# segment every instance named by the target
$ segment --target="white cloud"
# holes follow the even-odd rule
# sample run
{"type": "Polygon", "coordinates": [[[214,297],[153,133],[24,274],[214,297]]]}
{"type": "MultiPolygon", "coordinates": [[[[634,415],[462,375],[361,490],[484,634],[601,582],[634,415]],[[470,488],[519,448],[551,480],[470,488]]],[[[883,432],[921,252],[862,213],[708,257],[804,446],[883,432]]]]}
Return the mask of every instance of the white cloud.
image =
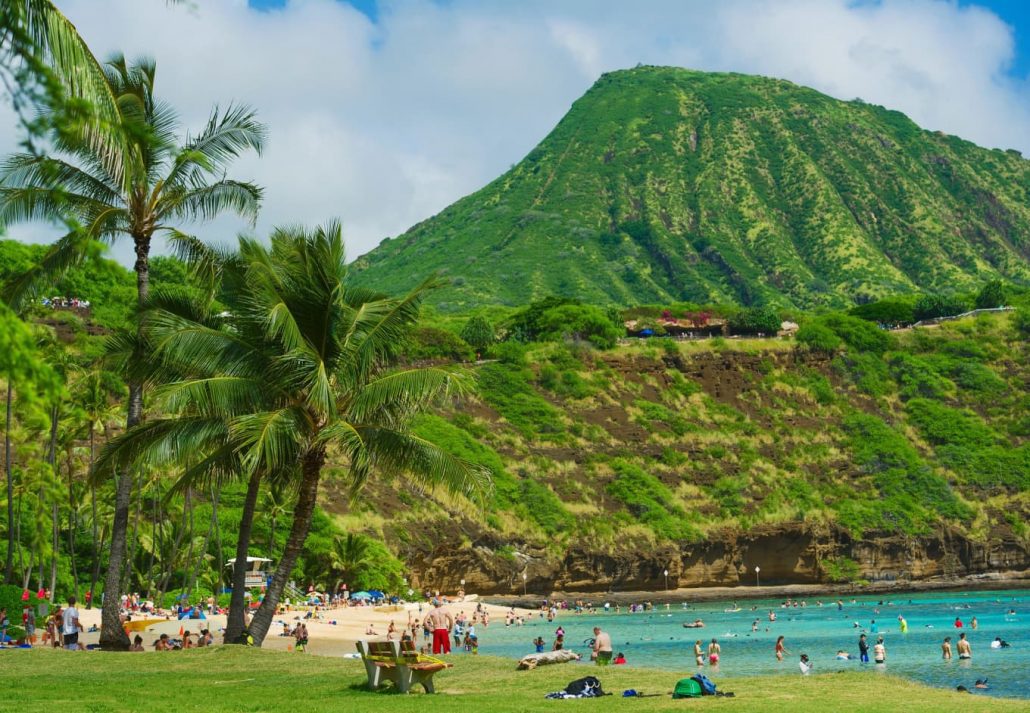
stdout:
{"type": "MultiPolygon", "coordinates": [[[[527,153],[602,72],[643,62],[780,76],[845,99],[857,97],[904,111],[924,127],[952,132],[987,146],[1015,147],[1030,155],[1030,102],[1026,84],[1004,74],[1014,54],[1012,30],[989,11],[944,0],[757,0],[617,2],[528,0],[517,4],[504,0],[399,0],[382,3],[377,24],[338,0],[289,0],[284,9],[258,12],[241,0],[197,0],[193,9],[169,7],[159,0],[57,0],[101,57],[120,49],[130,57],[145,52],[158,58],[158,90],[181,111],[186,127],[199,127],[215,102],[243,101],[256,107],[272,133],[265,156],[239,162],[236,174],[266,186],[266,202],[257,229],[262,235],[273,225],[343,218],[352,255],[358,255],[488,182],[527,153]]],[[[15,149],[14,118],[0,111],[0,152],[15,149]]],[[[57,235],[48,225],[11,229],[22,240],[49,240],[57,235]]],[[[200,234],[222,240],[244,226],[223,218],[200,234]]]]}

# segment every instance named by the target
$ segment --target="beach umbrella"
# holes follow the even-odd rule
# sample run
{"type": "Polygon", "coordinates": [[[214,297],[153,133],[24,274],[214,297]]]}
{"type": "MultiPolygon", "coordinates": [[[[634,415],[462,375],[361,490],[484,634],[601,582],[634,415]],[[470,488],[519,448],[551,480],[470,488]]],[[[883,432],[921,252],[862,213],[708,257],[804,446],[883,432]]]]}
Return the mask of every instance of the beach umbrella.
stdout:
{"type": "Polygon", "coordinates": [[[367,593],[370,594],[372,599],[381,599],[385,598],[385,594],[378,590],[371,590],[367,593]]]}
{"type": "Polygon", "coordinates": [[[364,591],[359,592],[351,593],[350,598],[352,599],[365,600],[373,599],[372,595],[368,592],[364,591]]]}

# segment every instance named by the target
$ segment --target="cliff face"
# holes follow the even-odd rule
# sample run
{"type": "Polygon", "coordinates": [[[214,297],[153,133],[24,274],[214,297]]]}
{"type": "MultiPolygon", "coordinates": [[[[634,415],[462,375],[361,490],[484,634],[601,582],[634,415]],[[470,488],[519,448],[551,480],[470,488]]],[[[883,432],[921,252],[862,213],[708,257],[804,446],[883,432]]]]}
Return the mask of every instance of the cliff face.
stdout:
{"type": "Polygon", "coordinates": [[[858,564],[855,580],[916,582],[941,578],[957,578],[994,572],[1021,572],[1030,569],[1030,552],[1025,543],[1006,537],[975,543],[956,531],[931,537],[913,538],[884,535],[856,540],[841,530],[814,529],[795,523],[782,526],[764,526],[745,533],[722,533],[701,544],[680,546],[667,545],[651,551],[600,552],[579,546],[557,557],[538,550],[517,553],[514,559],[500,561],[487,541],[471,548],[448,543],[410,560],[415,585],[454,591],[465,578],[467,590],[483,594],[517,594],[523,590],[522,571],[527,573],[527,590],[540,593],[558,592],[660,591],[667,587],[663,572],[668,569],[669,588],[754,585],[754,567],[759,565],[761,584],[812,584],[830,581],[823,563],[844,556],[858,564]]]}
{"type": "Polygon", "coordinates": [[[847,351],[826,355],[802,350],[783,340],[636,343],[604,353],[551,344],[529,352],[524,362],[479,365],[479,395],[415,425],[419,434],[492,471],[494,487],[484,506],[436,493],[419,493],[393,482],[369,490],[369,516],[356,520],[388,543],[408,563],[413,584],[452,590],[462,578],[475,592],[513,594],[526,587],[535,591],[661,590],[668,570],[670,587],[753,584],[756,564],[767,584],[937,579],[1029,568],[1030,423],[1027,419],[1030,347],[1012,328],[1010,315],[1000,315],[897,334],[883,353],[847,351]]]}

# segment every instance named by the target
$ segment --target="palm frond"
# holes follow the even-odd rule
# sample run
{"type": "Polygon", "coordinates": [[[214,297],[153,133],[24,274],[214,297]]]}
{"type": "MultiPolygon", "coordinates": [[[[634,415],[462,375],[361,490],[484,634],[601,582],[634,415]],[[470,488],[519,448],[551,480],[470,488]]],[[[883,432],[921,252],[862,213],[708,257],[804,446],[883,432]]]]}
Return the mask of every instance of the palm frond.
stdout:
{"type": "MultiPolygon", "coordinates": [[[[383,428],[359,426],[355,429],[361,434],[372,468],[388,475],[405,475],[421,488],[442,487],[451,492],[463,495],[475,501],[483,501],[490,492],[491,482],[489,471],[484,467],[454,456],[430,442],[412,434],[383,428]]],[[[356,493],[364,484],[364,479],[352,478],[352,493],[356,493]]]]}
{"type": "Polygon", "coordinates": [[[474,388],[474,380],[468,372],[450,368],[433,367],[394,371],[374,379],[363,386],[348,408],[348,416],[358,423],[373,423],[396,424],[417,413],[426,411],[445,396],[468,394],[474,388]]]}
{"type": "Polygon", "coordinates": [[[264,190],[253,183],[226,179],[222,179],[214,183],[176,191],[165,191],[158,202],[157,212],[161,220],[172,218],[191,220],[210,220],[227,211],[231,211],[252,222],[256,220],[264,190]]]}

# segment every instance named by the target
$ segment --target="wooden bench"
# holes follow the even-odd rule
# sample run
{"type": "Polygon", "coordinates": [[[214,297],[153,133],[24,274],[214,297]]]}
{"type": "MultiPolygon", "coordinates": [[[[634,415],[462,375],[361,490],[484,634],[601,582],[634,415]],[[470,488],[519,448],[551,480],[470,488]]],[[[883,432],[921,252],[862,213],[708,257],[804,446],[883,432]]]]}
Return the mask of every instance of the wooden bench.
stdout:
{"type": "Polygon", "coordinates": [[[435,693],[433,674],[452,666],[436,658],[417,653],[412,641],[374,641],[358,640],[357,648],[365,665],[370,690],[377,690],[386,680],[391,681],[399,692],[407,693],[413,684],[422,685],[427,693],[435,693]]]}

